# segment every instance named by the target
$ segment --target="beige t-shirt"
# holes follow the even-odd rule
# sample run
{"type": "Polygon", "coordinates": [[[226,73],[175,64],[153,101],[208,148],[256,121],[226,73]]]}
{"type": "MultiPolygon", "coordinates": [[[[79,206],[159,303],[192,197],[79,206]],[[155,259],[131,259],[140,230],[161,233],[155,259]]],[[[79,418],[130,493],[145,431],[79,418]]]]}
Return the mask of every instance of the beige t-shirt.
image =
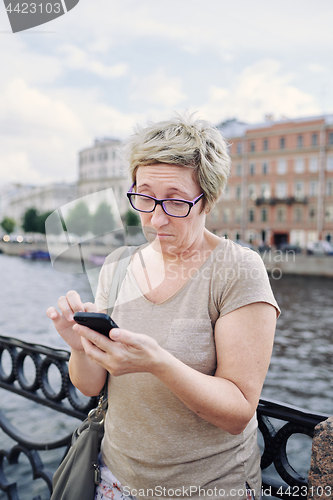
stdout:
{"type": "MultiPolygon", "coordinates": [[[[204,498],[242,500],[246,498],[245,483],[249,484],[259,499],[261,479],[260,468],[260,455],[257,443],[257,423],[255,415],[240,435],[232,435],[201,418],[187,407],[179,398],[158,379],[149,373],[133,373],[109,379],[109,406],[102,449],[103,459],[108,467],[122,484],[138,498],[149,500],[160,498],[191,498],[197,500],[204,498]]],[[[120,327],[153,337],[161,346],[187,365],[200,372],[213,376],[216,370],[216,354],[214,338],[214,325],[218,318],[242,306],[256,302],[266,302],[276,307],[278,316],[280,311],[274,298],[262,259],[256,252],[223,238],[204,263],[176,293],[161,303],[153,303],[142,295],[129,266],[120,290],[112,317],[120,327]]],[[[108,298],[114,267],[111,263],[114,259],[112,253],[101,270],[96,299],[99,310],[108,309],[108,298]]]]}

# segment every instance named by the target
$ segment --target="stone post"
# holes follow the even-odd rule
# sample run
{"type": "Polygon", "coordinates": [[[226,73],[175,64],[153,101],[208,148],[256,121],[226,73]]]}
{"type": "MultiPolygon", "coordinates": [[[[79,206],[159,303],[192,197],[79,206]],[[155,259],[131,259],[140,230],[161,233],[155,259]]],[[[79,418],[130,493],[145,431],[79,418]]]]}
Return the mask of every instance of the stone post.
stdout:
{"type": "Polygon", "coordinates": [[[315,431],[312,446],[311,465],[308,480],[308,500],[327,500],[333,498],[333,415],[326,420],[320,423],[315,427],[315,431]]]}

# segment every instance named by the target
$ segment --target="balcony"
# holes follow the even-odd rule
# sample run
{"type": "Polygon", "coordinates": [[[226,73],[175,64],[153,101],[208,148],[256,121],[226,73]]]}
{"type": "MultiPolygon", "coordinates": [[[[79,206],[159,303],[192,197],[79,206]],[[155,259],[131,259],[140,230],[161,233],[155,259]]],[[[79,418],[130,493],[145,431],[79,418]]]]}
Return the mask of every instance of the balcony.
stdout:
{"type": "Polygon", "coordinates": [[[284,204],[288,205],[299,204],[308,204],[308,198],[304,196],[293,196],[291,197],[260,197],[256,198],[255,202],[256,206],[265,205],[269,205],[284,204]]]}

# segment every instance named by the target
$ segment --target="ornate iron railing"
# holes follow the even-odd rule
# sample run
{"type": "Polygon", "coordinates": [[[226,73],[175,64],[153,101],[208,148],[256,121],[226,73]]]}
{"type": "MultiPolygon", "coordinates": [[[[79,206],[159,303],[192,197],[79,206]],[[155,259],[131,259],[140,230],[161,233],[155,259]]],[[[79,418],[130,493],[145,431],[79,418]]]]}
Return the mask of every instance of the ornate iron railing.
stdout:
{"type": "MultiPolygon", "coordinates": [[[[79,398],[68,376],[68,366],[69,352],[29,343],[8,337],[0,336],[0,388],[12,392],[57,411],[83,420],[90,409],[96,405],[96,397],[84,402],[79,398]],[[51,366],[56,366],[60,375],[60,387],[55,390],[52,386],[48,373],[51,366]],[[28,377],[25,372],[25,359],[30,359],[36,375],[28,377]],[[4,366],[4,352],[7,358],[7,367],[4,366]]],[[[307,478],[298,473],[289,463],[286,448],[288,440],[292,435],[301,433],[313,437],[313,431],[316,424],[327,419],[328,415],[311,413],[298,408],[269,400],[260,400],[257,411],[259,426],[264,442],[261,466],[263,471],[263,489],[274,497],[284,500],[305,499],[307,495],[307,478]],[[265,470],[273,463],[282,482],[265,475],[265,470]],[[276,430],[271,419],[283,422],[283,426],[276,430]]],[[[64,447],[68,448],[70,444],[71,434],[61,439],[51,442],[34,442],[20,430],[14,427],[0,409],[0,427],[16,444],[9,450],[0,449],[0,488],[6,495],[8,500],[20,500],[16,482],[9,481],[5,474],[4,465],[5,460],[11,464],[16,464],[21,453],[27,457],[31,465],[33,479],[40,479],[44,480],[51,495],[53,471],[45,469],[39,453],[43,450],[52,450],[64,447]]],[[[41,496],[35,496],[31,500],[41,500],[41,496]]]]}

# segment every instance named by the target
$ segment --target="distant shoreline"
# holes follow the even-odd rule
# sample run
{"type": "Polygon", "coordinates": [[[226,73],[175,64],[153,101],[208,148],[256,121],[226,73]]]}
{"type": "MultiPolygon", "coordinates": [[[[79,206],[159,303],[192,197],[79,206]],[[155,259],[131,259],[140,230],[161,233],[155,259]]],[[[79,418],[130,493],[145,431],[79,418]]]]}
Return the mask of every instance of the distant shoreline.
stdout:
{"type": "MultiPolygon", "coordinates": [[[[260,254],[267,270],[273,279],[280,279],[285,274],[292,274],[308,276],[320,276],[333,277],[333,256],[325,255],[321,256],[298,254],[292,251],[284,253],[272,250],[264,252],[260,254]]],[[[7,242],[0,242],[0,253],[7,255],[18,256],[25,252],[40,250],[47,252],[48,248],[46,242],[21,243],[7,242]]],[[[90,260],[91,256],[106,256],[116,248],[110,245],[99,245],[82,243],[82,256],[86,261],[90,260]]],[[[68,249],[67,244],[59,244],[56,249],[57,256],[64,252],[68,249]]],[[[72,261],[79,260],[76,258],[77,252],[72,252],[70,256],[64,260],[72,261]]]]}

